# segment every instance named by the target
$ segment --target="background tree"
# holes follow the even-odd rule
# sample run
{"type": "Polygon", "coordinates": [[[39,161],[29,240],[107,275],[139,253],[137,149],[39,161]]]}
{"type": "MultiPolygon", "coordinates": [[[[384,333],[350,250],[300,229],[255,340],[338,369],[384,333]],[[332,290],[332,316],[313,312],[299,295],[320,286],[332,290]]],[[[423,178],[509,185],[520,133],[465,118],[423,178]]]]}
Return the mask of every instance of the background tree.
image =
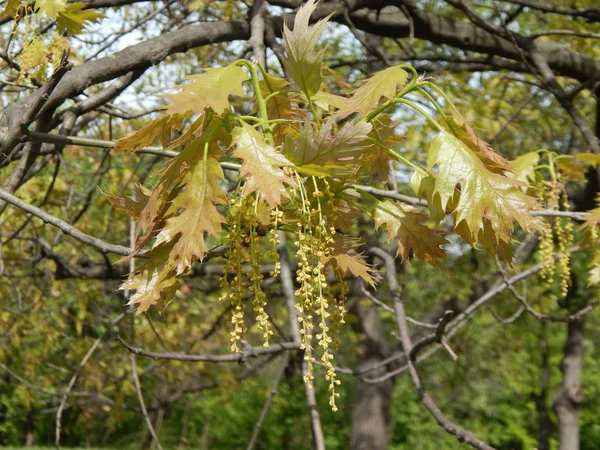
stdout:
{"type": "MultiPolygon", "coordinates": [[[[600,441],[597,313],[598,251],[596,205],[600,124],[598,108],[600,11],[594,1],[546,2],[531,0],[465,1],[323,1],[298,11],[301,1],[110,1],[6,0],[0,17],[2,129],[0,148],[1,273],[0,350],[0,443],[212,448],[456,448],[463,442],[477,448],[596,449],[600,441]],[[288,225],[298,218],[285,214],[277,227],[257,214],[242,215],[243,202],[230,208],[257,239],[269,239],[279,247],[256,247],[259,256],[234,269],[248,274],[254,290],[236,285],[231,264],[235,221],[226,225],[192,256],[204,256],[204,263],[178,260],[177,294],[169,274],[154,299],[145,294],[137,277],[164,259],[156,249],[147,257],[119,261],[147,243],[135,228],[148,192],[169,185],[163,205],[179,205],[167,215],[150,215],[151,237],[169,228],[169,221],[194,202],[193,191],[176,177],[211,159],[190,157],[190,129],[211,130],[211,119],[194,120],[207,104],[226,126],[220,149],[233,148],[210,173],[220,179],[211,186],[225,198],[243,200],[238,187],[241,173],[248,193],[255,180],[243,142],[261,142],[251,125],[258,122],[265,137],[256,151],[265,156],[281,190],[259,187],[247,197],[275,209],[307,180],[323,175],[284,146],[286,132],[296,143],[299,117],[312,122],[316,134],[330,122],[333,141],[344,126],[357,128],[380,101],[389,101],[411,83],[423,83],[437,102],[406,94],[414,108],[391,104],[374,135],[354,140],[324,175],[353,184],[361,200],[337,207],[336,235],[362,239],[362,246],[335,253],[352,259],[349,266],[379,287],[320,268],[337,299],[346,290],[347,325],[338,330],[336,412],[329,407],[332,386],[324,368],[315,363],[314,389],[307,388],[311,367],[296,318],[298,257],[288,225]],[[441,156],[456,139],[492,174],[531,184],[527,192],[511,190],[511,198],[537,198],[544,210],[528,205],[538,219],[510,216],[524,227],[498,241],[459,226],[457,199],[471,190],[488,202],[478,213],[481,222],[493,204],[471,185],[476,175],[460,173],[441,156]],[[411,183],[415,165],[440,178],[449,176],[454,197],[437,208],[439,227],[415,218],[420,233],[411,237],[394,208],[420,207],[435,220],[436,199],[425,183],[411,183]],[[269,75],[260,75],[256,65],[231,65],[244,57],[260,62],[269,75]],[[242,340],[234,329],[234,353],[229,352],[232,323],[247,330],[242,340]],[[446,231],[445,262],[437,252],[440,231],[446,231]],[[165,162],[178,169],[172,180],[161,169],[165,162]],[[303,72],[307,62],[321,63],[321,71],[303,72]],[[367,138],[385,145],[363,152],[367,138]],[[270,120],[265,122],[258,99],[262,96],[270,120]],[[294,180],[285,167],[304,168],[294,180]],[[489,142],[503,158],[498,157],[475,134],[489,142]],[[381,80],[389,87],[379,92],[373,86],[381,80]],[[305,39],[309,53],[297,52],[305,39]],[[246,78],[264,83],[252,88],[246,78]]],[[[312,187],[304,197],[320,204],[312,187]]],[[[181,236],[189,221],[181,214],[181,236]]],[[[227,214],[218,201],[217,214],[227,214]]]]}

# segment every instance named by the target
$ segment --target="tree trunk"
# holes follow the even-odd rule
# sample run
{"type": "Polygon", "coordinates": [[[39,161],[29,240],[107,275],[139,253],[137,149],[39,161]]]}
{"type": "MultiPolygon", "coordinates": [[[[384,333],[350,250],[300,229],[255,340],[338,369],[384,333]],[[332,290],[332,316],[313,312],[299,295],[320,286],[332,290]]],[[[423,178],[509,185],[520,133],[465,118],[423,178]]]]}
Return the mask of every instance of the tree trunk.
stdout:
{"type": "Polygon", "coordinates": [[[554,408],[558,419],[559,439],[559,450],[579,450],[579,431],[578,416],[583,398],[581,387],[581,375],[583,359],[583,341],[584,319],[579,319],[568,323],[568,332],[564,350],[564,356],[560,366],[563,376],[561,386],[554,400],[554,408]]]}
{"type": "Polygon", "coordinates": [[[541,358],[541,369],[540,390],[539,394],[534,395],[538,417],[539,426],[538,435],[538,450],[550,450],[550,439],[553,429],[553,425],[548,412],[548,395],[549,373],[549,358],[547,336],[547,322],[541,322],[542,329],[540,342],[541,358]]]}
{"type": "MultiPolygon", "coordinates": [[[[393,385],[392,379],[376,384],[366,383],[357,378],[355,390],[351,429],[350,450],[386,450],[389,442],[389,414],[393,385]]],[[[378,363],[390,355],[390,348],[385,338],[381,321],[376,306],[372,304],[366,305],[357,300],[350,310],[359,320],[355,327],[365,339],[359,345],[358,351],[361,356],[357,370],[365,369],[378,363]]],[[[384,374],[388,369],[384,366],[367,374],[371,378],[384,374]]]]}

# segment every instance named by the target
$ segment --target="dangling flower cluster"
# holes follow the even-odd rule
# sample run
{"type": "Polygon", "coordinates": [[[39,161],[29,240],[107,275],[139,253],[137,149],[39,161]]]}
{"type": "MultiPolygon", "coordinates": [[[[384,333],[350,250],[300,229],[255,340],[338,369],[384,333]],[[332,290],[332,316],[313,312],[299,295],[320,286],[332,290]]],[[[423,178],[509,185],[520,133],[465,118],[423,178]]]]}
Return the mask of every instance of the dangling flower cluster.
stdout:
{"type": "MultiPolygon", "coordinates": [[[[554,249],[553,230],[551,225],[542,229],[540,239],[540,257],[542,265],[540,273],[541,278],[545,280],[551,279],[554,273],[555,268],[554,259],[554,249]]],[[[556,183],[543,182],[543,192],[545,192],[545,201],[547,209],[557,209],[559,196],[558,195],[558,189],[556,183]]]]}
{"type": "MultiPolygon", "coordinates": [[[[298,263],[297,281],[300,287],[295,293],[297,300],[296,307],[301,328],[302,347],[307,368],[304,378],[305,383],[311,388],[314,377],[314,371],[313,366],[315,361],[312,344],[314,327],[313,320],[316,316],[319,321],[319,330],[316,336],[317,344],[322,350],[320,361],[327,371],[325,377],[329,384],[330,397],[329,404],[335,412],[337,408],[335,401],[339,396],[335,389],[339,384],[332,361],[334,357],[330,349],[333,341],[330,327],[333,304],[326,276],[325,261],[331,256],[334,245],[335,228],[329,225],[321,207],[321,203],[324,193],[320,188],[315,177],[310,177],[313,187],[310,198],[302,182],[298,182],[301,208],[297,231],[298,238],[296,242],[298,263]]],[[[301,181],[298,175],[297,180],[301,181]]]]}
{"type": "MultiPolygon", "coordinates": [[[[558,243],[558,250],[560,255],[557,263],[560,279],[561,296],[565,297],[571,284],[570,259],[570,255],[569,250],[573,243],[573,223],[569,218],[561,217],[555,221],[556,232],[558,243]]],[[[569,209],[568,195],[563,191],[561,197],[561,206],[566,211],[570,210],[569,209]]]]}
{"type": "Polygon", "coordinates": [[[599,225],[595,224],[586,228],[588,235],[587,239],[593,249],[592,259],[589,265],[590,270],[588,276],[587,284],[590,286],[596,286],[598,294],[600,296],[600,236],[598,231],[599,225]]]}
{"type": "Polygon", "coordinates": [[[246,289],[246,285],[243,278],[243,270],[242,265],[245,260],[244,246],[248,237],[242,220],[246,216],[247,202],[240,198],[232,201],[230,206],[231,212],[228,218],[227,222],[229,226],[228,243],[229,248],[225,256],[225,263],[223,266],[223,274],[220,285],[222,290],[220,301],[230,301],[234,307],[231,319],[233,329],[230,333],[231,352],[239,352],[239,348],[238,344],[241,339],[242,334],[246,331],[244,320],[244,315],[245,307],[244,296],[246,289]],[[229,279],[230,274],[234,274],[231,282],[229,279]]]}
{"type": "Polygon", "coordinates": [[[253,295],[253,309],[256,314],[257,327],[263,334],[265,347],[269,346],[269,338],[273,333],[270,328],[268,315],[265,309],[266,305],[266,295],[262,288],[263,275],[261,268],[257,212],[258,197],[254,196],[239,198],[235,196],[230,205],[231,211],[227,221],[229,226],[228,242],[229,248],[225,256],[226,262],[223,267],[223,275],[221,279],[222,294],[220,300],[229,300],[234,306],[231,321],[234,329],[230,332],[231,350],[235,352],[240,352],[238,343],[246,329],[244,318],[246,303],[244,299],[247,284],[244,275],[243,263],[249,263],[250,267],[249,280],[250,284],[249,290],[253,295]],[[234,273],[232,281],[228,278],[234,273]]]}
{"type": "MultiPolygon", "coordinates": [[[[269,344],[269,337],[274,333],[270,330],[269,321],[269,317],[265,309],[266,305],[266,295],[262,289],[263,276],[261,271],[260,250],[258,246],[259,242],[259,238],[257,230],[258,223],[255,210],[255,214],[248,214],[246,224],[250,228],[248,245],[249,245],[251,271],[250,276],[251,285],[250,290],[254,293],[253,308],[256,314],[257,328],[263,332],[264,341],[263,346],[268,348],[269,344]]],[[[257,196],[255,205],[257,205],[258,199],[257,196]]]]}

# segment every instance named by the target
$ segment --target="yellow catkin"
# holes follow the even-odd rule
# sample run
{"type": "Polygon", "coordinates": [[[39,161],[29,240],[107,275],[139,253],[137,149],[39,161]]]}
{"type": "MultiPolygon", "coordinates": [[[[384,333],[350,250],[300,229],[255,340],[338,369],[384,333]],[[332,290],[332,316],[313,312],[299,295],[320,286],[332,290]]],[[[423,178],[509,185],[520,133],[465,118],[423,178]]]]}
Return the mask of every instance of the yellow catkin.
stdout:
{"type": "Polygon", "coordinates": [[[233,310],[231,321],[233,328],[230,334],[230,344],[232,352],[240,352],[239,343],[243,334],[246,330],[244,319],[245,306],[244,297],[246,289],[246,285],[242,266],[246,260],[244,248],[247,239],[247,235],[245,229],[242,225],[242,219],[245,214],[246,204],[242,199],[237,199],[231,202],[231,213],[228,219],[229,228],[228,241],[229,249],[225,255],[225,263],[223,266],[223,274],[221,280],[221,285],[222,293],[220,299],[222,301],[230,301],[233,305],[233,310]],[[230,280],[231,274],[234,274],[232,280],[230,280]]]}
{"type": "MultiPolygon", "coordinates": [[[[545,280],[551,280],[554,274],[555,267],[554,260],[554,240],[553,227],[549,226],[544,228],[541,232],[539,250],[540,259],[542,263],[542,267],[540,271],[540,277],[545,280]]],[[[546,182],[544,185],[546,207],[549,209],[557,209],[558,203],[558,194],[556,184],[546,182]]]]}
{"type": "MultiPolygon", "coordinates": [[[[557,264],[561,294],[562,298],[566,296],[571,285],[570,258],[569,250],[573,243],[573,224],[570,218],[559,217],[555,222],[555,226],[558,244],[558,248],[559,256],[557,264]]],[[[567,194],[563,190],[561,197],[561,206],[565,211],[569,211],[569,206],[567,194]]]]}

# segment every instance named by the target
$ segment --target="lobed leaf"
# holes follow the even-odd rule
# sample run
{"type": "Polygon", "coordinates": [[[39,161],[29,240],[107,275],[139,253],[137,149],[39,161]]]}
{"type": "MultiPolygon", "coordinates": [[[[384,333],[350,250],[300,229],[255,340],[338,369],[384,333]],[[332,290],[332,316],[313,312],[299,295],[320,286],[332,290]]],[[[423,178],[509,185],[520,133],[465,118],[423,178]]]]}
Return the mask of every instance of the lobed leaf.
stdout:
{"type": "Polygon", "coordinates": [[[167,94],[163,96],[171,101],[166,113],[172,115],[177,113],[184,114],[189,111],[196,113],[202,113],[204,109],[210,107],[218,114],[229,108],[229,95],[244,95],[243,82],[247,81],[248,77],[242,68],[233,64],[223,68],[207,68],[203,74],[199,75],[191,75],[185,78],[192,82],[189,84],[177,86],[181,91],[175,94],[167,94]]]}
{"type": "Polygon", "coordinates": [[[444,131],[438,134],[431,144],[428,157],[428,169],[437,168],[433,194],[439,196],[441,208],[453,213],[457,226],[463,221],[473,242],[477,242],[480,232],[484,231],[484,220],[489,221],[495,241],[510,242],[514,226],[512,222],[516,221],[524,230],[529,232],[541,226],[541,222],[533,217],[528,211],[539,208],[537,201],[520,190],[522,183],[489,170],[477,154],[461,141],[444,131]]]}
{"type": "Polygon", "coordinates": [[[377,202],[374,214],[375,225],[376,229],[382,226],[388,231],[388,240],[398,239],[397,255],[408,261],[411,248],[416,257],[443,270],[446,270],[440,261],[445,258],[446,252],[440,247],[448,243],[438,230],[432,229],[422,223],[429,218],[416,208],[409,205],[402,206],[389,200],[377,202]]]}
{"type": "Polygon", "coordinates": [[[316,7],[315,0],[308,0],[296,13],[292,32],[284,21],[283,37],[286,54],[282,59],[288,75],[309,98],[318,92],[322,83],[321,67],[326,49],[315,51],[317,43],[326,26],[328,18],[322,19],[313,26],[309,28],[309,20],[316,7]]]}
{"type": "Polygon", "coordinates": [[[349,272],[356,277],[361,278],[372,286],[376,285],[372,275],[371,276],[372,269],[365,261],[364,256],[356,251],[360,241],[349,236],[336,234],[334,237],[334,247],[331,256],[324,258],[323,263],[325,264],[333,260],[344,273],[349,272]]]}
{"type": "Polygon", "coordinates": [[[399,88],[405,86],[408,76],[407,72],[398,66],[394,66],[378,72],[366,81],[362,86],[355,90],[352,96],[345,101],[343,106],[335,113],[335,117],[342,118],[354,113],[358,113],[363,117],[377,107],[382,97],[391,99],[395,97],[399,88]]]}
{"type": "Polygon", "coordinates": [[[287,196],[286,186],[297,187],[293,178],[285,174],[282,168],[294,166],[289,160],[264,141],[263,135],[244,122],[241,127],[236,127],[233,131],[232,143],[235,147],[233,156],[240,158],[243,162],[239,173],[247,178],[244,187],[244,195],[248,195],[258,190],[259,196],[273,208],[281,204],[282,197],[287,196]]]}
{"type": "Polygon", "coordinates": [[[216,206],[227,203],[226,193],[219,185],[219,181],[224,177],[223,172],[217,160],[212,157],[206,157],[193,162],[189,169],[185,187],[173,200],[167,212],[168,217],[154,244],[155,248],[166,242],[176,241],[171,252],[177,275],[186,272],[191,266],[194,259],[202,260],[208,249],[205,240],[205,233],[217,237],[221,231],[221,225],[224,220],[216,206]]]}

